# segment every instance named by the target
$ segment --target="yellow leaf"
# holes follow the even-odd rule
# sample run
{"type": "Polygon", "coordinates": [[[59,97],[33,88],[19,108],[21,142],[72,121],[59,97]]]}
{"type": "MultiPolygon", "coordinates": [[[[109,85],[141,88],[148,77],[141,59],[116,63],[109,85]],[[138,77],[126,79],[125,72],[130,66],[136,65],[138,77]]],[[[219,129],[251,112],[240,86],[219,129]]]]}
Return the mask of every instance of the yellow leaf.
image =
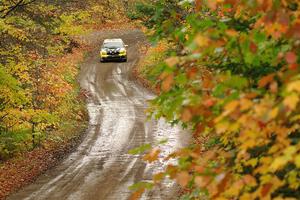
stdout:
{"type": "Polygon", "coordinates": [[[216,127],[216,132],[219,134],[223,133],[227,131],[229,127],[229,124],[226,120],[226,122],[222,122],[217,124],[216,127]]]}
{"type": "Polygon", "coordinates": [[[280,150],[280,146],[275,144],[276,145],[274,145],[270,148],[268,152],[270,153],[268,154],[273,154],[279,151],[280,150]]]}
{"type": "Polygon", "coordinates": [[[227,104],[226,105],[224,108],[224,109],[226,113],[229,112],[229,113],[235,110],[236,108],[237,110],[237,108],[240,104],[237,100],[233,100],[235,101],[232,101],[227,104]]]}
{"type": "Polygon", "coordinates": [[[239,181],[234,182],[230,188],[225,191],[226,195],[233,196],[238,196],[240,192],[244,186],[244,182],[239,180],[239,181]]]}
{"type": "Polygon", "coordinates": [[[247,164],[245,165],[255,167],[257,165],[258,161],[258,159],[256,158],[252,158],[254,159],[251,159],[245,163],[247,164]]]}
{"type": "Polygon", "coordinates": [[[277,171],[277,170],[282,168],[284,166],[289,162],[289,158],[286,156],[280,156],[276,158],[275,159],[272,163],[270,167],[270,170],[273,172],[277,171]]]}
{"type": "Polygon", "coordinates": [[[228,130],[232,132],[238,131],[240,127],[240,124],[238,123],[234,123],[230,125],[228,130]]]}
{"type": "Polygon", "coordinates": [[[210,39],[200,34],[198,34],[195,39],[196,44],[200,47],[205,47],[209,45],[210,39]]]}
{"type": "Polygon", "coordinates": [[[297,151],[297,148],[294,146],[291,146],[287,147],[284,151],[284,155],[288,157],[292,157],[297,151]]]}
{"type": "Polygon", "coordinates": [[[248,99],[244,98],[243,100],[242,98],[240,103],[241,107],[240,110],[243,111],[247,110],[251,108],[253,104],[252,101],[251,101],[248,99]]]}
{"type": "Polygon", "coordinates": [[[265,173],[269,172],[269,167],[273,160],[273,158],[269,157],[261,157],[259,163],[260,163],[259,167],[255,170],[254,174],[260,173],[261,174],[267,174],[265,173]]]}
{"type": "Polygon", "coordinates": [[[297,155],[295,158],[295,164],[299,169],[300,167],[300,155],[297,155]]]}
{"type": "Polygon", "coordinates": [[[187,33],[185,36],[186,41],[187,40],[189,40],[189,35],[187,33]]]}
{"type": "Polygon", "coordinates": [[[223,197],[218,197],[213,200],[229,200],[227,198],[223,197]]]}
{"type": "Polygon", "coordinates": [[[287,87],[287,91],[290,92],[295,91],[300,92],[300,80],[296,80],[298,81],[295,81],[291,83],[289,83],[287,87]]]}
{"type": "Polygon", "coordinates": [[[270,115],[270,119],[275,119],[277,116],[279,112],[279,108],[278,107],[274,107],[276,108],[273,108],[269,114],[270,115]]]}
{"type": "Polygon", "coordinates": [[[257,146],[257,142],[253,139],[249,139],[247,140],[242,144],[240,148],[243,149],[248,150],[246,149],[252,148],[256,146],[257,146]]]}
{"type": "Polygon", "coordinates": [[[254,198],[250,195],[252,194],[247,193],[246,193],[242,194],[242,196],[240,198],[240,200],[253,200],[254,198]]]}
{"type": "Polygon", "coordinates": [[[300,114],[296,115],[290,118],[291,123],[292,122],[295,122],[300,120],[300,115],[298,115],[300,114]]]}
{"type": "Polygon", "coordinates": [[[283,103],[284,105],[292,110],[294,110],[296,107],[299,101],[299,99],[298,95],[294,94],[288,96],[284,99],[283,103]]]}

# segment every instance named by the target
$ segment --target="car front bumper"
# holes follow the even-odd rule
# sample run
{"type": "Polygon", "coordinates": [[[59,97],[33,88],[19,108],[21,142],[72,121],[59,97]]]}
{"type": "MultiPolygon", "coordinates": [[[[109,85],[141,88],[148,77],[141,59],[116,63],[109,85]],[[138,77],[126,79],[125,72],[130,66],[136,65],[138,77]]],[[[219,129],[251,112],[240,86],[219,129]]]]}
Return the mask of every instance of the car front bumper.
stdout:
{"type": "Polygon", "coordinates": [[[100,59],[103,60],[114,60],[123,59],[127,59],[127,55],[125,54],[110,55],[104,55],[100,54],[100,59]]]}

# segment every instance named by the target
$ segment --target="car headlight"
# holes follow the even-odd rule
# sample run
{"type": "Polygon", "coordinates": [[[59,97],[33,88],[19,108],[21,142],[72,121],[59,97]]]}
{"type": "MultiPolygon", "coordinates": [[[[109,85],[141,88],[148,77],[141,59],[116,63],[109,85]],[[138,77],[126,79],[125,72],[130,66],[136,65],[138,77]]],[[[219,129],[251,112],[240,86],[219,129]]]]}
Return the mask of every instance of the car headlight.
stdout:
{"type": "Polygon", "coordinates": [[[126,53],[126,49],[122,49],[124,48],[120,49],[120,51],[118,51],[122,54],[125,54],[126,53]]]}
{"type": "Polygon", "coordinates": [[[101,55],[107,55],[107,52],[105,50],[101,50],[101,55]]]}

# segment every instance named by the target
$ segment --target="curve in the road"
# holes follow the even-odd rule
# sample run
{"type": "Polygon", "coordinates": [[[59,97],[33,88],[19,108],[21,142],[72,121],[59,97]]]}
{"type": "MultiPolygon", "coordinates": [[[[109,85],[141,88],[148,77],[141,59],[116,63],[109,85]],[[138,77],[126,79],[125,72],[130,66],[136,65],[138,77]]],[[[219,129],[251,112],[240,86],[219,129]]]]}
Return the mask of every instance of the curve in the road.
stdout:
{"type": "MultiPolygon", "coordinates": [[[[138,43],[143,44],[146,40],[142,32],[138,30],[121,30],[117,31],[106,31],[93,33],[85,38],[90,43],[100,43],[104,38],[121,37],[129,47],[128,51],[129,57],[128,63],[99,63],[97,48],[95,53],[89,57],[83,65],[79,79],[82,87],[90,92],[91,96],[88,100],[87,105],[90,118],[90,122],[85,139],[75,152],[70,155],[60,164],[43,175],[35,182],[9,198],[11,200],[92,200],[103,200],[110,199],[119,200],[128,199],[130,195],[128,188],[131,184],[143,180],[151,180],[151,173],[160,171],[165,167],[166,163],[145,164],[138,156],[128,154],[128,150],[146,143],[153,143],[162,139],[168,138],[168,143],[163,147],[164,155],[183,145],[182,141],[187,141],[179,128],[171,127],[162,120],[146,122],[144,111],[147,105],[147,100],[155,97],[135,82],[131,76],[131,69],[139,60],[138,43]]],[[[159,188],[144,195],[142,199],[177,199],[176,186],[171,182],[166,182],[164,188],[159,188]]]]}

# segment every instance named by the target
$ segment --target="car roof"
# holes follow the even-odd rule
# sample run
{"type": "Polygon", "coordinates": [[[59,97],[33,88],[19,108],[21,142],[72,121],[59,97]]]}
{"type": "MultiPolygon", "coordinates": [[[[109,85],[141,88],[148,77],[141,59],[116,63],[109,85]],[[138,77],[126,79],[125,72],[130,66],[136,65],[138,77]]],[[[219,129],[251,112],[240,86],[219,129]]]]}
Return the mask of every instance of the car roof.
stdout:
{"type": "Polygon", "coordinates": [[[116,42],[120,42],[123,43],[123,40],[119,38],[114,38],[116,39],[106,39],[105,38],[104,43],[116,42]]]}

